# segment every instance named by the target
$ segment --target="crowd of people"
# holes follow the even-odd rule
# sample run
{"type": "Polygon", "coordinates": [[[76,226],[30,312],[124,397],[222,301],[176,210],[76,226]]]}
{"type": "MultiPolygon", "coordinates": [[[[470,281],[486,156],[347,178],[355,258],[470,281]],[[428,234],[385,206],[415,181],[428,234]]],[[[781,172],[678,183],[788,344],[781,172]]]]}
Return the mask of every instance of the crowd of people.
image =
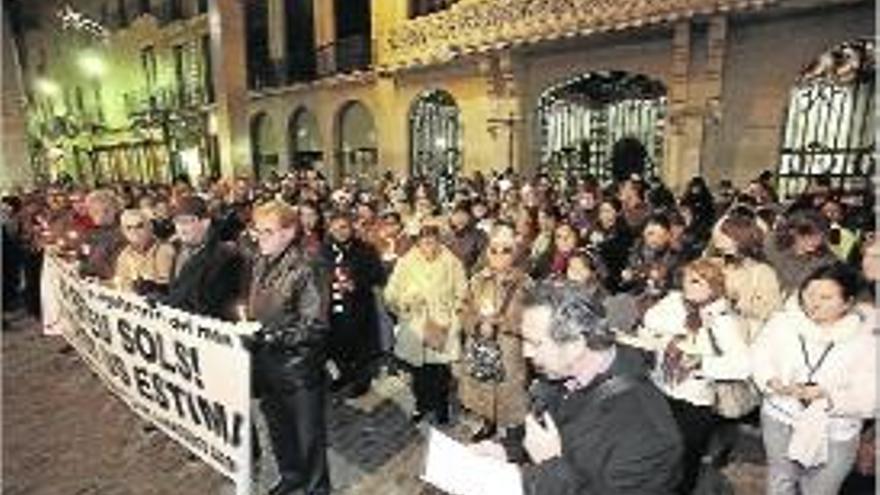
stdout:
{"type": "Polygon", "coordinates": [[[475,452],[522,464],[524,493],[541,495],[587,493],[718,493],[708,469],[721,465],[742,428],[760,426],[767,458],[767,494],[833,495],[873,477],[873,417],[876,412],[875,282],[880,278],[880,245],[876,237],[873,193],[834,191],[827,178],[816,177],[799,197],[779,199],[766,172],[738,191],[726,180],[713,191],[702,178],[693,178],[678,197],[659,181],[633,176],[607,183],[588,177],[521,176],[511,171],[457,178],[447,197],[437,198],[429,183],[388,174],[374,181],[347,179],[336,189],[316,170],[301,170],[256,181],[246,178],[149,185],[121,182],[88,189],[66,182],[2,198],[4,310],[18,307],[38,315],[41,260],[48,253],[76,263],[81,276],[191,312],[227,320],[259,320],[262,330],[244,342],[253,355],[254,392],[261,400],[281,478],[271,494],[331,492],[326,454],[325,405],[327,393],[354,398],[367,394],[379,372],[409,375],[415,405],[411,420],[443,426],[468,423],[475,452]]]}

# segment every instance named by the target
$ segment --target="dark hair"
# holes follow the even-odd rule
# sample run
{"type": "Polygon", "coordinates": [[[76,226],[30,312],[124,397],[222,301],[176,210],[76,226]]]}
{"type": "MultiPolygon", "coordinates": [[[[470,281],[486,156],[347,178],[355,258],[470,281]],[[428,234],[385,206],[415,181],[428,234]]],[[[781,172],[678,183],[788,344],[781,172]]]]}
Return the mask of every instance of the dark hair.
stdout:
{"type": "Polygon", "coordinates": [[[645,228],[652,224],[660,226],[666,229],[666,230],[670,230],[671,226],[670,217],[666,214],[661,212],[652,214],[647,220],[645,224],[645,228]]]}
{"type": "Polygon", "coordinates": [[[400,224],[402,222],[401,215],[397,211],[393,210],[387,210],[381,214],[380,219],[386,220],[393,219],[396,223],[400,224]]]}
{"type": "Polygon", "coordinates": [[[600,207],[602,203],[607,203],[614,208],[615,212],[619,215],[622,210],[622,205],[619,199],[613,196],[603,196],[599,203],[600,207]]]}
{"type": "Polygon", "coordinates": [[[417,238],[419,239],[428,238],[426,237],[440,238],[441,232],[439,226],[435,225],[423,225],[420,229],[417,238]]]}
{"type": "Polygon", "coordinates": [[[862,287],[861,279],[858,272],[850,266],[841,262],[837,262],[830,264],[821,266],[812,272],[801,284],[799,288],[799,297],[802,303],[803,292],[811,282],[819,280],[827,280],[836,282],[841,289],[844,300],[849,301],[855,298],[859,293],[862,287]]]}
{"type": "Polygon", "coordinates": [[[178,199],[175,210],[175,216],[186,215],[191,215],[201,219],[207,218],[209,214],[208,206],[204,199],[198,196],[192,195],[188,195],[178,199]]]}
{"type": "Polygon", "coordinates": [[[331,223],[337,220],[344,220],[351,223],[352,219],[351,213],[346,210],[340,209],[332,209],[327,216],[327,224],[331,223]]]}
{"type": "Polygon", "coordinates": [[[466,214],[471,215],[471,202],[464,200],[456,203],[452,209],[452,213],[462,212],[466,214]]]}
{"type": "Polygon", "coordinates": [[[812,235],[820,235],[824,237],[827,235],[829,226],[827,220],[817,210],[809,208],[798,208],[787,214],[785,220],[780,226],[776,233],[776,243],[778,247],[784,250],[793,247],[795,236],[812,235]]]}
{"type": "Polygon", "coordinates": [[[764,260],[764,233],[758,224],[755,213],[745,208],[734,208],[728,213],[719,226],[719,230],[724,234],[733,239],[737,246],[737,254],[744,257],[760,260],[764,260]]]}
{"type": "Polygon", "coordinates": [[[593,350],[602,350],[610,348],[614,343],[614,337],[608,325],[603,308],[593,301],[583,289],[574,284],[544,281],[527,288],[523,301],[523,307],[536,307],[541,306],[548,307],[551,311],[551,319],[549,327],[549,333],[552,340],[558,343],[570,342],[581,336],[585,339],[588,347],[593,350]]]}

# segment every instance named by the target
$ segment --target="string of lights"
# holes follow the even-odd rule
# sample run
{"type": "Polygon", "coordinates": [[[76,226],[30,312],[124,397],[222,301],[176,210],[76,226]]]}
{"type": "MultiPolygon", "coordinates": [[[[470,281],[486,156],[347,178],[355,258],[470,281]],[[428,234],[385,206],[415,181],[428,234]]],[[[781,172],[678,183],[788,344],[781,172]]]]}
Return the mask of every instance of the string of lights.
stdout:
{"type": "Polygon", "coordinates": [[[106,40],[109,34],[107,29],[99,22],[90,18],[85,14],[76,10],[68,4],[64,4],[58,12],[57,15],[61,21],[63,30],[70,29],[85,32],[103,40],[106,40]]]}

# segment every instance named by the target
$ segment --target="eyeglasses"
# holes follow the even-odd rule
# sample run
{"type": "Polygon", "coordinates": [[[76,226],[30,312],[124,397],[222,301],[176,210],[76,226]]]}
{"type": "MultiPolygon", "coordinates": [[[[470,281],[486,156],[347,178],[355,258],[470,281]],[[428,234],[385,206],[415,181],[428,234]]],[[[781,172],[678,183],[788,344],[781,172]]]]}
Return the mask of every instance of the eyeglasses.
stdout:
{"type": "Polygon", "coordinates": [[[251,229],[250,232],[253,237],[257,238],[264,237],[268,237],[273,235],[279,231],[272,229],[251,229]]]}
{"type": "Polygon", "coordinates": [[[509,255],[513,253],[514,251],[513,247],[494,247],[489,249],[490,254],[501,255],[499,254],[509,255]]]}

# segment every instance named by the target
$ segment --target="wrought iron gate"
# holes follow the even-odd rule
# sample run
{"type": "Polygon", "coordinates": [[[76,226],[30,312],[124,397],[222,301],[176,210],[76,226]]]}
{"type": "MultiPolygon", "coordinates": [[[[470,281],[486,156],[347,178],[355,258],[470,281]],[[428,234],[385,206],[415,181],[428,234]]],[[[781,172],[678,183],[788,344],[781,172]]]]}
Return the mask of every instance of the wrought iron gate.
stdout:
{"type": "Polygon", "coordinates": [[[550,88],[543,93],[538,104],[539,141],[541,145],[539,160],[542,170],[554,175],[565,174],[590,175],[601,180],[609,179],[612,173],[611,160],[614,145],[624,139],[639,141],[645,150],[644,176],[654,176],[662,160],[666,106],[666,89],[662,83],[641,75],[618,71],[588,73],[550,88]]]}
{"type": "Polygon", "coordinates": [[[831,179],[832,187],[846,190],[867,188],[875,167],[874,151],[874,110],[875,72],[874,60],[875,46],[871,39],[845,43],[822,55],[802,72],[795,87],[791,90],[786,121],[784,127],[778,172],[778,190],[781,197],[790,197],[804,191],[812,177],[825,176],[831,179]]]}
{"type": "Polygon", "coordinates": [[[461,137],[460,111],[451,95],[447,92],[438,90],[423,94],[414,102],[410,112],[410,167],[411,175],[428,181],[442,200],[451,196],[455,186],[454,181],[457,173],[461,166],[461,151],[460,147],[461,137]]]}

